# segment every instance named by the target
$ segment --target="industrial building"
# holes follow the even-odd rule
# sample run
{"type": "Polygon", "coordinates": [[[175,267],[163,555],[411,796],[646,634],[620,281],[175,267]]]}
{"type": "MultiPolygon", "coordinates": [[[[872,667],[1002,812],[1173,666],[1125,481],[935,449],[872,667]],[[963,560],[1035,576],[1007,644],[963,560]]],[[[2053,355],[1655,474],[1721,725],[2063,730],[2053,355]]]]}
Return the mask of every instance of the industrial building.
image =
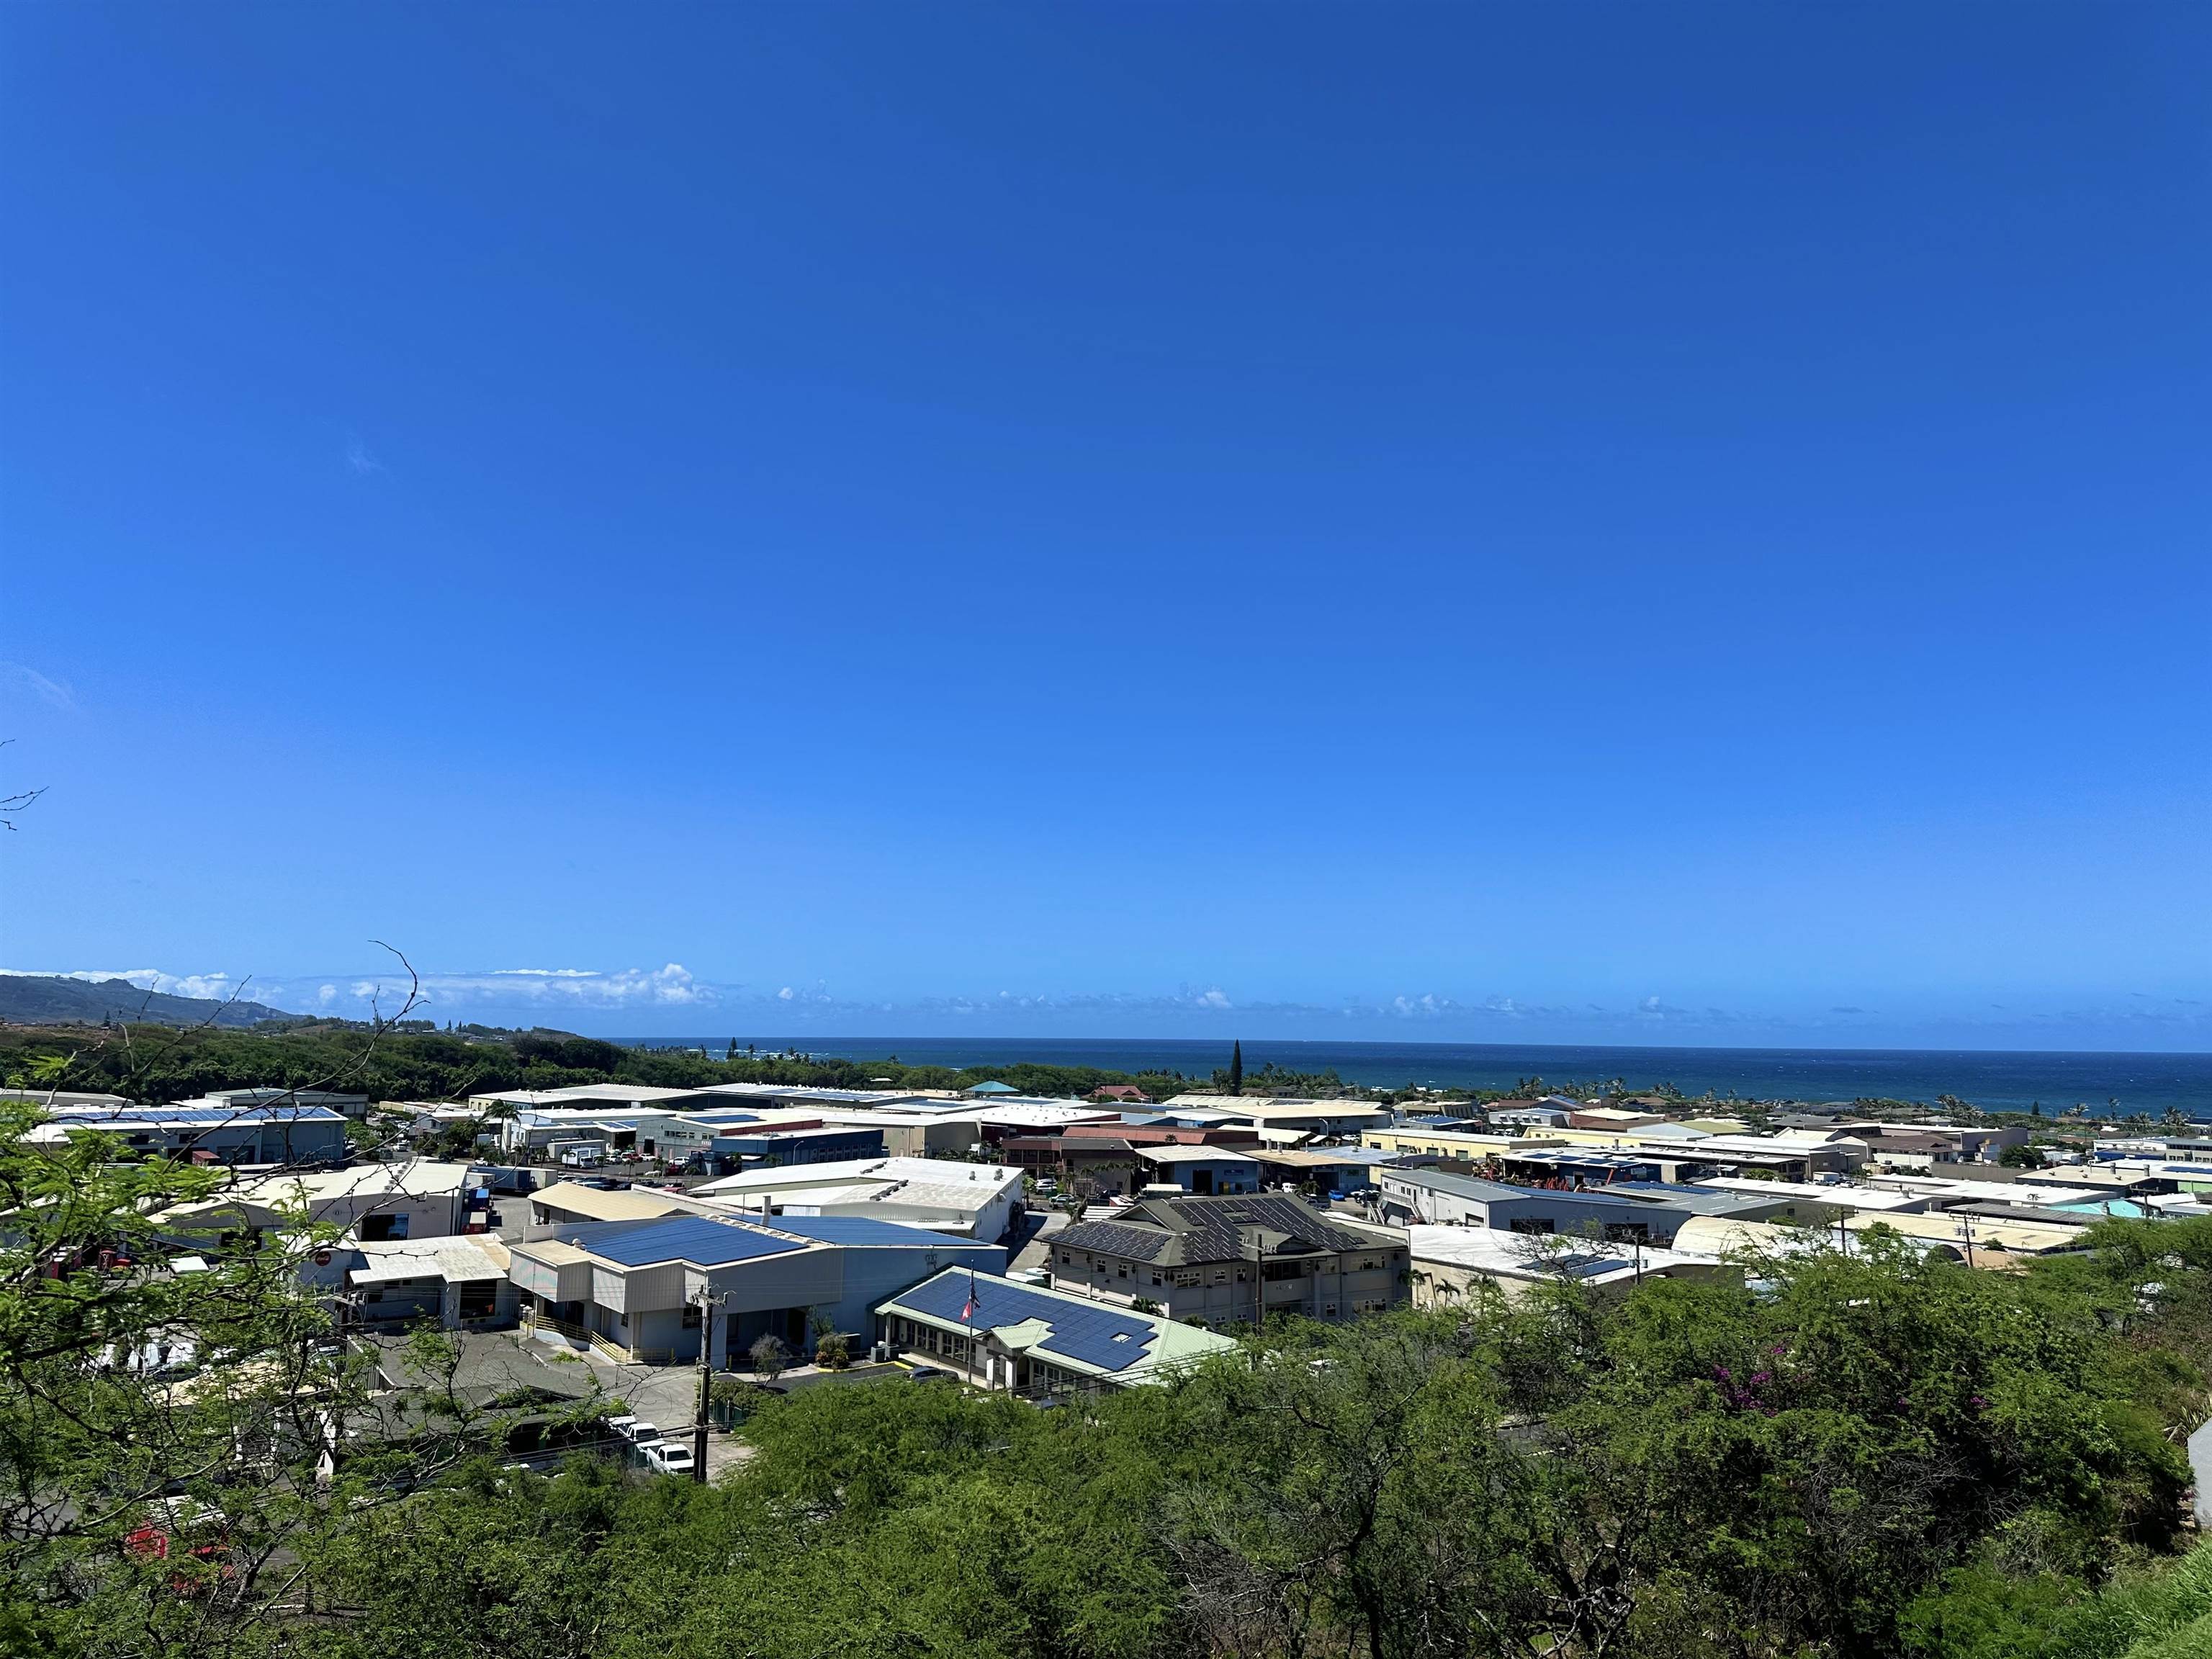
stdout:
{"type": "Polygon", "coordinates": [[[1786,1211],[1791,1200],[1784,1194],[1774,1198],[1653,1182],[1626,1182],[1584,1188],[1518,1186],[1429,1169],[1394,1167],[1377,1173],[1377,1207],[1382,1220],[1400,1224],[1457,1224],[1528,1233],[1585,1234],[1618,1240],[1665,1243],[1693,1216],[1716,1216],[1756,1220],[1786,1211]]]}
{"type": "Polygon", "coordinates": [[[1002,1248],[855,1217],[781,1217],[771,1224],[734,1217],[684,1214],[646,1220],[582,1224],[556,1228],[549,1237],[514,1243],[510,1274],[521,1294],[525,1325],[546,1335],[627,1360],[665,1364],[696,1361],[703,1341],[712,1364],[726,1368],[763,1335],[774,1335],[795,1352],[807,1346],[815,1314],[840,1333],[869,1335],[877,1304],[948,1266],[998,1273],[1006,1260],[1002,1248]]]}
{"type": "Polygon", "coordinates": [[[442,1237],[380,1243],[347,1239],[319,1255],[302,1273],[303,1280],[328,1289],[341,1325],[374,1327],[432,1320],[447,1330],[499,1328],[516,1322],[520,1294],[509,1277],[510,1260],[507,1247],[494,1237],[442,1237]]]}
{"type": "Polygon", "coordinates": [[[1245,1150],[1260,1164],[1262,1182],[1311,1189],[1321,1194],[1354,1194],[1373,1187],[1376,1171],[1394,1163],[1395,1154],[1349,1146],[1296,1148],[1255,1146],[1245,1150]]]}
{"type": "Polygon", "coordinates": [[[1196,1196],[1257,1193],[1263,1168],[1254,1158],[1223,1146],[1170,1145],[1134,1147],[1135,1157],[1146,1175],[1149,1185],[1170,1185],[1196,1196]]]}
{"type": "Polygon", "coordinates": [[[488,1201],[471,1180],[468,1164],[410,1158],[401,1162],[275,1174],[240,1180],[209,1198],[163,1211],[154,1218],[163,1235],[202,1249],[227,1234],[256,1235],[301,1225],[332,1225],[343,1228],[366,1243],[451,1237],[464,1232],[471,1214],[488,1201]]]}
{"type": "Polygon", "coordinates": [[[1711,1259],[1681,1255],[1662,1248],[1589,1241],[1548,1240],[1530,1236],[1459,1225],[1415,1225],[1407,1230],[1415,1306],[1462,1306],[1489,1288],[1511,1302],[1540,1284],[1572,1283],[1588,1290],[1609,1291],[1630,1287],[1649,1277],[1708,1277],[1723,1269],[1711,1259]]]}
{"type": "Polygon", "coordinates": [[[697,1186],[689,1196],[740,1212],[771,1217],[822,1215],[871,1216],[881,1220],[989,1242],[1003,1237],[1023,1208],[1024,1176],[1018,1168],[951,1160],[888,1157],[751,1170],[697,1186]]]}
{"type": "Polygon", "coordinates": [[[349,1152],[345,1118],[328,1107],[291,1104],[238,1107],[187,1104],[171,1106],[58,1105],[48,1110],[52,1120],[29,1131],[28,1139],[55,1141],[74,1133],[95,1132],[113,1136],[132,1152],[205,1163],[305,1167],[343,1163],[349,1152]]]}

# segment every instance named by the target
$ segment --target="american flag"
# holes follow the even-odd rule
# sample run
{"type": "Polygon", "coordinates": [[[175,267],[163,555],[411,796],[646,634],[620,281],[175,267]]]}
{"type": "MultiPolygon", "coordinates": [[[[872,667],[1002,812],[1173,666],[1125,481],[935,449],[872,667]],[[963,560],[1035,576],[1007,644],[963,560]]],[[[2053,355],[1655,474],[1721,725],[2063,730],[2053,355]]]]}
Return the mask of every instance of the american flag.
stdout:
{"type": "Polygon", "coordinates": [[[977,1299],[974,1273],[971,1267],[969,1292],[960,1312],[960,1318],[963,1323],[970,1322],[977,1307],[977,1299]]]}

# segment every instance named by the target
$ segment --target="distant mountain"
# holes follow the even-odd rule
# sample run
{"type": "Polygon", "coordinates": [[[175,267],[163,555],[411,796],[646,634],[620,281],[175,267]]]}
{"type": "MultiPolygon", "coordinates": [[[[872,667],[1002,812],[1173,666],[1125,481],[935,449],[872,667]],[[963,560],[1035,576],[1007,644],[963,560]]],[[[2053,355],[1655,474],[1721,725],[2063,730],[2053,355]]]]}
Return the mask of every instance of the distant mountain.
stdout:
{"type": "Polygon", "coordinates": [[[216,1000],[148,992],[123,979],[94,981],[58,976],[0,974],[0,1022],[19,1024],[142,1023],[185,1026],[211,1023],[222,1027],[248,1027],[270,1021],[302,1018],[257,1003],[241,1000],[226,1006],[216,1000]]]}

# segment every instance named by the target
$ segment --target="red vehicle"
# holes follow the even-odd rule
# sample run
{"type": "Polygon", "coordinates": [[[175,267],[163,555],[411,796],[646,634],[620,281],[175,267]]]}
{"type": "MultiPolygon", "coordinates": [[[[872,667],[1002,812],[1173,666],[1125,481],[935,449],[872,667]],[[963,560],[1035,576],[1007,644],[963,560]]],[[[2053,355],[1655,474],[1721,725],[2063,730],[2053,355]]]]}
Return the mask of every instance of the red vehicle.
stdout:
{"type": "Polygon", "coordinates": [[[128,1555],[139,1561],[185,1560],[202,1567],[214,1566],[216,1571],[178,1571],[169,1578],[172,1593],[185,1597],[203,1593],[216,1583],[234,1579],[236,1571],[228,1560],[229,1543],[220,1534],[195,1543],[187,1542],[162,1524],[150,1522],[125,1535],[122,1546],[128,1555]]]}

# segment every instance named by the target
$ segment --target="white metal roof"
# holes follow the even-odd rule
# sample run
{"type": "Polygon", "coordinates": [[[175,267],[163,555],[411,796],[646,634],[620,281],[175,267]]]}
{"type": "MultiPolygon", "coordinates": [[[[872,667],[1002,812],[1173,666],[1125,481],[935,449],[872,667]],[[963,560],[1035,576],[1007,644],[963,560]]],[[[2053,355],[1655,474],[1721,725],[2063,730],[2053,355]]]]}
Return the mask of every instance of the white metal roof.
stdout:
{"type": "Polygon", "coordinates": [[[1234,1150],[1218,1146],[1172,1145],[1136,1148],[1139,1157],[1155,1164],[1233,1163],[1252,1164],[1258,1160],[1234,1150]]]}

